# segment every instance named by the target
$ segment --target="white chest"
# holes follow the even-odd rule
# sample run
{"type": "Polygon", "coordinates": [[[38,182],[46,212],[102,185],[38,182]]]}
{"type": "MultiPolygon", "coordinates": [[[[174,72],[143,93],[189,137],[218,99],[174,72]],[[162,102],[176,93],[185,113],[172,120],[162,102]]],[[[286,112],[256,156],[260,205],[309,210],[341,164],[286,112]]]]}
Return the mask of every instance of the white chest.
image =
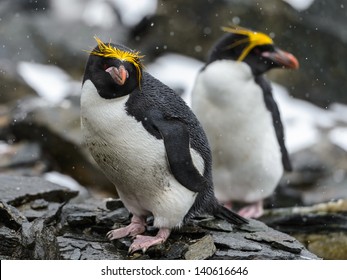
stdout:
{"type": "Polygon", "coordinates": [[[213,172],[217,194],[221,186],[229,192],[222,195],[238,197],[236,198],[243,201],[247,195],[247,200],[253,200],[259,196],[266,196],[275,188],[283,171],[279,146],[274,128],[271,114],[266,107],[263,97],[262,89],[256,84],[250,69],[245,63],[224,60],[215,62],[209,65],[197,78],[192,96],[192,107],[202,124],[205,130],[210,143],[213,157],[213,172]],[[259,191],[257,195],[254,190],[259,191]]]}

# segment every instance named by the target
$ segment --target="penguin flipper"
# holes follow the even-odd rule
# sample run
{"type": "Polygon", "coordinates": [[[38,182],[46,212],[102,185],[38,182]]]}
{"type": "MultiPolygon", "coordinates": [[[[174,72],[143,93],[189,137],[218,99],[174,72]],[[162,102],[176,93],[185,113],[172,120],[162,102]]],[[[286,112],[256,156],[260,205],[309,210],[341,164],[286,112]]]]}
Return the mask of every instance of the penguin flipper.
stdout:
{"type": "Polygon", "coordinates": [[[170,169],[177,181],[188,189],[194,192],[200,192],[209,186],[206,179],[202,176],[194,165],[190,151],[190,139],[187,126],[177,118],[165,119],[162,113],[158,110],[151,110],[147,116],[147,121],[151,122],[155,129],[158,130],[164,142],[167,157],[170,169]]]}
{"type": "Polygon", "coordinates": [[[293,171],[292,166],[287,149],[286,149],[284,137],[284,130],[279,110],[276,102],[273,97],[271,86],[263,76],[259,76],[255,78],[256,83],[260,85],[263,90],[265,104],[267,108],[271,113],[276,134],[282,155],[282,162],[283,166],[286,171],[293,171]]]}

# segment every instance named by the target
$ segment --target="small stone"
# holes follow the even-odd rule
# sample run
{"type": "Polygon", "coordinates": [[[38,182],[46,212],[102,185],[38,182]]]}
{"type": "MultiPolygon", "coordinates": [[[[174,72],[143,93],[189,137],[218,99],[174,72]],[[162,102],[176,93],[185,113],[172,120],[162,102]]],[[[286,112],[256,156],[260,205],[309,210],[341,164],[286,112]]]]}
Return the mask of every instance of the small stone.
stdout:
{"type": "Polygon", "coordinates": [[[216,247],[214,243],[214,241],[211,235],[207,235],[190,246],[189,245],[188,251],[184,254],[185,259],[190,260],[201,260],[206,259],[212,256],[216,251],[216,247]]]}
{"type": "Polygon", "coordinates": [[[217,246],[218,244],[220,248],[221,247],[228,248],[230,249],[244,251],[260,251],[262,250],[262,246],[254,242],[249,242],[245,240],[238,239],[231,236],[227,233],[221,232],[213,232],[212,235],[217,246]]]}
{"type": "Polygon", "coordinates": [[[34,210],[38,210],[47,209],[47,208],[49,204],[46,200],[42,199],[38,199],[36,200],[31,202],[30,207],[34,210]]]}
{"type": "Polygon", "coordinates": [[[72,227],[81,227],[81,226],[85,227],[90,225],[94,225],[95,223],[96,218],[96,214],[92,213],[74,213],[76,214],[71,214],[67,216],[67,223],[72,227]]]}
{"type": "Polygon", "coordinates": [[[10,205],[5,202],[0,200],[0,222],[4,224],[9,228],[18,230],[21,226],[23,223],[27,221],[26,217],[14,207],[10,205]]]}
{"type": "Polygon", "coordinates": [[[118,208],[110,212],[103,212],[102,215],[100,215],[98,216],[96,221],[98,225],[103,225],[106,227],[112,227],[114,223],[122,223],[128,220],[129,218],[130,213],[129,212],[126,208],[118,208]]]}
{"type": "Polygon", "coordinates": [[[177,241],[171,245],[166,255],[166,258],[170,260],[181,259],[183,255],[188,249],[189,248],[188,244],[185,243],[180,241],[177,241]]]}
{"type": "Polygon", "coordinates": [[[124,206],[123,202],[119,199],[110,199],[106,201],[106,208],[112,211],[115,210],[119,209],[120,208],[124,208],[124,206]]]}

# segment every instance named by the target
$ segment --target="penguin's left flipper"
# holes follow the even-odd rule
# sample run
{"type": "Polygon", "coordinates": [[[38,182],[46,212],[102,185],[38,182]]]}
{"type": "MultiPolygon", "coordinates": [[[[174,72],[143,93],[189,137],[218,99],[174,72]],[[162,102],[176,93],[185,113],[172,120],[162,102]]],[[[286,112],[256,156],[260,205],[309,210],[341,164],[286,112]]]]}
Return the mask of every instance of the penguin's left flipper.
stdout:
{"type": "Polygon", "coordinates": [[[208,183],[204,177],[202,176],[194,165],[190,151],[190,141],[188,129],[186,125],[178,119],[174,118],[170,119],[165,119],[162,113],[158,110],[153,110],[148,112],[147,121],[151,122],[152,126],[158,131],[163,139],[168,160],[171,172],[178,182],[191,191],[199,193],[208,187],[208,183]]]}
{"type": "Polygon", "coordinates": [[[264,96],[264,100],[267,108],[271,113],[276,134],[282,155],[282,160],[283,166],[286,171],[291,171],[293,170],[289,155],[285,145],[284,134],[284,130],[279,110],[277,105],[273,97],[272,90],[270,83],[266,82],[265,78],[262,76],[256,76],[255,80],[263,89],[264,96]]]}

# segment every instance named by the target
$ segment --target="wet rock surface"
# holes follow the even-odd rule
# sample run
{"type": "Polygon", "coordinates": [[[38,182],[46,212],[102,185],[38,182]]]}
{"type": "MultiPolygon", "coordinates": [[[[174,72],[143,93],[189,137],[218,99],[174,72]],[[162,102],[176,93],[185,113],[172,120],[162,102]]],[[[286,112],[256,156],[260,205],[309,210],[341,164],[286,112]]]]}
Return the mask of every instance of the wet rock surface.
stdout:
{"type": "MultiPolygon", "coordinates": [[[[302,244],[288,235],[274,230],[259,221],[251,220],[249,225],[240,228],[232,227],[224,221],[219,220],[209,217],[202,217],[173,232],[168,241],[164,244],[148,249],[146,253],[138,252],[128,256],[128,248],[131,243],[131,238],[125,238],[111,242],[106,239],[105,235],[107,231],[116,226],[123,226],[129,223],[129,213],[119,200],[103,201],[91,197],[82,203],[76,203],[76,192],[39,178],[0,175],[0,188],[4,191],[0,192],[0,238],[1,242],[0,251],[1,257],[5,259],[196,259],[318,259],[315,255],[306,250],[302,244]],[[35,216],[29,209],[38,212],[35,216]],[[13,187],[20,184],[21,188],[13,187]],[[112,210],[106,208],[111,205],[112,210]]],[[[151,221],[149,217],[147,235],[155,234],[157,230],[151,226],[151,221]]]]}
{"type": "Polygon", "coordinates": [[[339,199],[339,200],[326,203],[322,203],[307,207],[301,207],[274,209],[267,211],[261,220],[273,228],[287,233],[301,241],[310,251],[325,259],[347,259],[347,248],[346,244],[347,236],[347,199],[339,199]]]}

